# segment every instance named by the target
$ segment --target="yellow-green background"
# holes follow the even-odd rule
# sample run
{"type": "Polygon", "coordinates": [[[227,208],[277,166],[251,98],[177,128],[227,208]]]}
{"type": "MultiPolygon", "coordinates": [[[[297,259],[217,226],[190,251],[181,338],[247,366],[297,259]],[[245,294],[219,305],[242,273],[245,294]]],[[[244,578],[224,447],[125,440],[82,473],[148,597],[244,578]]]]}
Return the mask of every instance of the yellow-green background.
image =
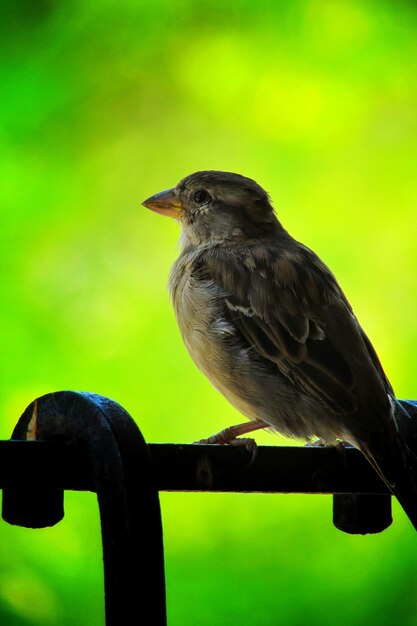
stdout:
{"type": "MultiPolygon", "coordinates": [[[[416,195],[417,83],[416,4],[404,1],[190,0],[2,0],[0,18],[0,111],[1,285],[0,438],[8,438],[20,413],[32,399],[46,392],[64,389],[90,390],[116,399],[134,416],[149,442],[190,442],[242,419],[196,370],[182,346],[166,291],[167,274],[177,252],[178,226],[140,207],[140,201],[198,169],[226,169],[252,176],[271,193],[281,219],[290,232],[318,252],[334,270],[374,344],[399,396],[417,398],[417,238],[416,195]]],[[[380,536],[350,537],[331,527],[331,497],[246,495],[163,494],[169,626],[364,625],[414,625],[417,620],[417,539],[409,521],[395,503],[395,524],[380,536]]],[[[99,523],[94,494],[66,494],[66,519],[54,529],[32,531],[0,524],[0,622],[8,626],[103,624],[103,610],[99,523]]],[[[259,443],[282,444],[284,439],[260,433],[259,443]]]]}

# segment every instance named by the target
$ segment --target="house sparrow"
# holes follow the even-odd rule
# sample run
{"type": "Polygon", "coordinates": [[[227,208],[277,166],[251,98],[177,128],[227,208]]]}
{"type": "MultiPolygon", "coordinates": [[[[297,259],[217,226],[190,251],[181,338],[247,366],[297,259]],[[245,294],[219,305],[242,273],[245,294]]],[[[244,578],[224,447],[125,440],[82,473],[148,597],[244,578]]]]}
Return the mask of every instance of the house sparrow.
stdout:
{"type": "Polygon", "coordinates": [[[176,316],[185,345],[197,366],[226,398],[251,421],[231,427],[202,442],[231,443],[239,435],[261,428],[268,428],[289,436],[309,440],[318,437],[329,443],[343,441],[359,448],[396,496],[417,529],[416,457],[409,449],[399,427],[398,412],[404,411],[396,398],[373,347],[357,320],[349,303],[329,268],[307,247],[293,239],[277,219],[267,193],[253,180],[234,173],[215,171],[203,171],[186,176],[175,188],[156,194],[143,202],[145,207],[178,220],[182,227],[182,250],[172,269],[169,284],[176,316]]]}

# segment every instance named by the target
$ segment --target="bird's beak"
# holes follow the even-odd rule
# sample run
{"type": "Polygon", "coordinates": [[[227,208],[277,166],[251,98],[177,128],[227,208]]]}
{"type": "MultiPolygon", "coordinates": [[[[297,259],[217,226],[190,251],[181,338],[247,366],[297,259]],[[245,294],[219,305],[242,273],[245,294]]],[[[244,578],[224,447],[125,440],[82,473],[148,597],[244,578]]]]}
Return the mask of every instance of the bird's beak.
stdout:
{"type": "Polygon", "coordinates": [[[181,216],[184,209],[184,206],[175,188],[172,188],[156,194],[150,197],[143,202],[143,206],[162,215],[168,216],[178,220],[181,219],[181,216]]]}

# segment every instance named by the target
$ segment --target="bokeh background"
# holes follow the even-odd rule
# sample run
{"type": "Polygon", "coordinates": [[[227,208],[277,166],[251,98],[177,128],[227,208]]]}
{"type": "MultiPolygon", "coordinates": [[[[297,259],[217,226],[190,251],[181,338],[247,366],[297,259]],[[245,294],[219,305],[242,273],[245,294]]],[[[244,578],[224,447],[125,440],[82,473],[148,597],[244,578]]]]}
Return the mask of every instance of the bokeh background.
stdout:
{"type": "MultiPolygon", "coordinates": [[[[252,0],[125,0],[2,0],[0,24],[0,110],[1,283],[0,438],[8,438],[20,413],[35,396],[61,389],[90,390],[116,399],[134,416],[149,442],[191,442],[242,419],[191,364],[180,339],[165,287],[170,266],[177,253],[178,225],[141,208],[140,201],[198,169],[226,169],[253,177],[271,193],[281,219],[292,234],[314,249],[334,270],[378,352],[399,397],[417,398],[417,224],[416,211],[417,177],[416,4],[404,1],[252,0]]],[[[381,535],[353,538],[332,528],[330,496],[161,494],[165,537],[169,626],[286,625],[412,625],[417,621],[417,543],[412,526],[394,503],[395,524],[381,535]]],[[[65,520],[53,529],[33,531],[0,524],[0,623],[13,626],[103,624],[101,548],[97,508],[94,494],[68,493],[65,520]]],[[[282,445],[289,442],[273,435],[259,434],[257,442],[282,445]]]]}

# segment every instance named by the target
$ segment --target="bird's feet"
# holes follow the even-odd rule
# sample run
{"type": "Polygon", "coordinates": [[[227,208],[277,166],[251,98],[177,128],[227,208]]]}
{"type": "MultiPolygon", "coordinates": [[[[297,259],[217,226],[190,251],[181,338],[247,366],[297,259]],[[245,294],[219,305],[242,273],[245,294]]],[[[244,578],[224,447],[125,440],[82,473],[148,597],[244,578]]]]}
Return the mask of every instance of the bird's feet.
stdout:
{"type": "Polygon", "coordinates": [[[307,442],[304,447],[334,447],[340,451],[343,452],[344,449],[353,447],[352,445],[344,441],[337,439],[330,440],[326,440],[323,438],[319,438],[318,440],[312,441],[307,442]]]}
{"type": "Polygon", "coordinates": [[[254,454],[256,451],[257,445],[255,439],[240,437],[240,435],[264,428],[269,427],[267,423],[261,420],[256,420],[247,422],[229,427],[207,438],[194,442],[197,444],[214,444],[238,446],[243,446],[245,447],[254,454]]]}
{"type": "Polygon", "coordinates": [[[221,445],[240,446],[244,446],[248,451],[255,452],[257,448],[257,444],[255,440],[251,438],[241,437],[237,437],[229,439],[222,436],[224,431],[222,431],[207,438],[204,438],[193,443],[196,444],[210,444],[208,445],[216,444],[221,445]]]}
{"type": "Polygon", "coordinates": [[[325,439],[321,438],[318,439],[313,441],[309,441],[303,446],[306,447],[312,448],[321,447],[328,447],[332,445],[328,443],[325,439]]]}

